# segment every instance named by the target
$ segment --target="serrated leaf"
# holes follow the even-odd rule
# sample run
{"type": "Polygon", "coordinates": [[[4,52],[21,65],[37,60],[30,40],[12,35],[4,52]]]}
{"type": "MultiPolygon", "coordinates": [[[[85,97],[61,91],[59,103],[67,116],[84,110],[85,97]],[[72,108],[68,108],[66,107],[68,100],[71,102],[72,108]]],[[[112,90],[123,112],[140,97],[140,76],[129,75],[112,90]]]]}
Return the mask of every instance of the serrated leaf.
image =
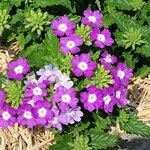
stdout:
{"type": "Polygon", "coordinates": [[[150,74],[150,67],[146,65],[143,65],[143,67],[138,69],[136,73],[134,74],[137,76],[141,76],[139,77],[143,78],[150,74]]]}

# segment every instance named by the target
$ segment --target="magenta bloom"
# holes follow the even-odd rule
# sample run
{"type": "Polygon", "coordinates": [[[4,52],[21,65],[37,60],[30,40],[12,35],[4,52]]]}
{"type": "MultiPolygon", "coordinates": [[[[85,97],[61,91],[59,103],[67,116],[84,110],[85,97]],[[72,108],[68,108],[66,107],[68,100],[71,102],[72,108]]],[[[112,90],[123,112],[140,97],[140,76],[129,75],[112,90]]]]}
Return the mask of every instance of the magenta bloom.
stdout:
{"type": "Polygon", "coordinates": [[[79,52],[80,50],[79,45],[80,47],[83,43],[83,40],[78,36],[74,34],[70,35],[68,37],[64,37],[60,38],[61,51],[65,54],[65,55],[70,53],[74,54],[79,52]]]}
{"type": "Polygon", "coordinates": [[[72,34],[74,29],[76,26],[74,22],[71,22],[67,16],[63,16],[59,17],[59,18],[52,21],[51,26],[51,27],[54,31],[55,35],[62,36],[66,35],[64,34],[68,35],[72,34]]]}
{"type": "Polygon", "coordinates": [[[105,29],[101,31],[97,28],[94,28],[90,34],[91,39],[94,41],[96,46],[100,48],[105,48],[107,46],[111,46],[114,42],[115,41],[111,38],[111,34],[109,30],[107,29],[105,29]]]}
{"type": "Polygon", "coordinates": [[[117,57],[113,56],[115,55],[110,55],[107,51],[103,51],[105,52],[100,55],[103,57],[98,60],[102,63],[100,64],[103,64],[106,69],[110,69],[112,64],[115,64],[117,61],[117,57]]]}
{"type": "Polygon", "coordinates": [[[127,103],[127,90],[124,86],[116,85],[114,86],[115,90],[115,97],[116,103],[118,107],[122,107],[126,105],[127,103]]]}
{"type": "Polygon", "coordinates": [[[5,91],[1,90],[0,91],[0,107],[3,107],[4,103],[5,103],[6,95],[5,91]]]}
{"type": "Polygon", "coordinates": [[[35,107],[35,103],[38,101],[43,101],[43,97],[42,99],[35,99],[32,97],[27,97],[23,98],[22,102],[23,106],[24,104],[28,104],[32,106],[33,107],[35,107]]]}
{"type": "Polygon", "coordinates": [[[15,109],[11,108],[9,105],[5,104],[2,109],[1,107],[0,110],[0,127],[5,128],[12,126],[16,123],[16,119],[15,116],[16,112],[15,109]]]}
{"type": "Polygon", "coordinates": [[[111,87],[103,89],[103,94],[102,98],[104,105],[103,103],[103,108],[106,113],[111,112],[113,111],[113,107],[115,104],[114,92],[114,88],[111,87]]]}
{"type": "Polygon", "coordinates": [[[75,76],[79,77],[83,75],[88,78],[92,77],[96,68],[96,63],[92,61],[90,55],[85,53],[82,53],[84,54],[74,56],[71,61],[72,66],[72,70],[75,76]]]}
{"type": "Polygon", "coordinates": [[[80,100],[83,104],[85,109],[91,112],[96,109],[98,109],[102,107],[103,103],[102,98],[102,94],[101,90],[97,88],[94,86],[90,86],[88,87],[86,92],[82,92],[80,95],[80,100]]]}
{"type": "Polygon", "coordinates": [[[35,107],[33,109],[33,115],[36,120],[37,124],[40,125],[44,125],[50,120],[53,118],[53,112],[49,109],[51,109],[52,105],[49,101],[38,101],[35,103],[35,107]]]}
{"type": "Polygon", "coordinates": [[[96,10],[97,11],[85,10],[84,12],[84,16],[86,16],[82,18],[81,22],[84,24],[89,26],[90,27],[102,27],[103,25],[102,18],[103,16],[100,11],[96,10]]]}
{"type": "Polygon", "coordinates": [[[56,90],[53,96],[53,100],[58,103],[58,105],[60,109],[65,111],[69,109],[71,108],[69,107],[76,107],[79,100],[78,99],[77,97],[76,99],[76,92],[74,88],[66,89],[65,87],[61,86],[59,86],[56,90]]]}
{"type": "Polygon", "coordinates": [[[17,59],[18,60],[13,61],[8,64],[8,71],[7,75],[9,79],[22,80],[22,79],[24,76],[25,75],[30,71],[30,67],[26,58],[23,58],[21,57],[17,59]]]}
{"type": "Polygon", "coordinates": [[[34,83],[29,83],[26,88],[24,96],[27,97],[31,97],[29,98],[33,97],[33,99],[38,100],[44,99],[42,98],[47,95],[46,85],[43,83],[36,84],[34,83]]]}
{"type": "Polygon", "coordinates": [[[35,125],[36,127],[36,121],[34,117],[33,118],[32,106],[27,104],[26,104],[22,105],[22,106],[18,108],[17,112],[18,116],[17,121],[20,125],[25,125],[30,128],[34,127],[35,125]]]}
{"type": "Polygon", "coordinates": [[[118,63],[117,67],[115,68],[111,71],[111,75],[112,75],[115,81],[115,83],[119,83],[123,85],[127,85],[130,78],[133,76],[132,69],[130,69],[123,63],[118,63]]]}

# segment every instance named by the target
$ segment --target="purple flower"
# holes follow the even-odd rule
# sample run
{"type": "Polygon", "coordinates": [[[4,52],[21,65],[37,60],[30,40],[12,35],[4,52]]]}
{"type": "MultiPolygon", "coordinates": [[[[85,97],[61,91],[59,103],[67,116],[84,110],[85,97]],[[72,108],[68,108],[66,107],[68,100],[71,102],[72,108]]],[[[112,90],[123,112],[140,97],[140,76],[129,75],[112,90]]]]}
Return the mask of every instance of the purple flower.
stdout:
{"type": "Polygon", "coordinates": [[[95,45],[100,48],[103,48],[107,46],[111,46],[114,42],[115,41],[111,38],[111,34],[109,30],[107,29],[105,29],[101,31],[97,28],[94,28],[90,34],[91,39],[95,42],[95,45]]]}
{"type": "Polygon", "coordinates": [[[103,108],[106,113],[111,112],[113,111],[113,107],[115,104],[114,92],[114,88],[111,87],[103,89],[103,94],[102,98],[104,105],[103,103],[103,108]]]}
{"type": "Polygon", "coordinates": [[[115,97],[116,103],[118,107],[122,107],[126,105],[127,103],[127,89],[123,86],[118,85],[114,85],[115,91],[115,97]]]}
{"type": "Polygon", "coordinates": [[[81,117],[83,117],[83,112],[82,112],[80,107],[76,107],[76,108],[71,109],[64,113],[61,113],[60,115],[60,119],[58,119],[62,122],[64,122],[62,123],[66,125],[70,124],[74,124],[76,122],[80,122],[81,121],[81,117]]]}
{"type": "Polygon", "coordinates": [[[7,74],[9,79],[21,80],[24,76],[25,75],[30,71],[30,67],[26,58],[21,58],[21,57],[17,59],[18,60],[13,61],[8,64],[8,72],[7,74]]]}
{"type": "Polygon", "coordinates": [[[73,30],[75,27],[76,26],[74,22],[71,22],[67,16],[63,16],[59,17],[59,18],[52,21],[51,26],[51,27],[54,31],[55,35],[62,36],[66,35],[64,34],[68,35],[73,33],[73,30]]]}
{"type": "Polygon", "coordinates": [[[102,99],[102,94],[101,90],[97,88],[94,86],[90,86],[88,87],[86,92],[82,92],[80,95],[80,100],[83,104],[85,109],[91,112],[96,109],[97,109],[101,108],[103,104],[102,99]]]}
{"type": "Polygon", "coordinates": [[[6,95],[5,91],[1,90],[0,91],[0,108],[3,107],[4,103],[5,103],[6,95]]]}
{"type": "Polygon", "coordinates": [[[39,100],[32,98],[34,97],[27,97],[29,98],[26,97],[24,98],[23,98],[22,102],[23,106],[24,104],[28,104],[32,106],[33,107],[35,107],[35,103],[38,101],[42,101],[44,99],[37,99],[39,100]]]}
{"type": "Polygon", "coordinates": [[[102,17],[103,17],[100,11],[97,10],[92,12],[91,10],[85,10],[84,12],[84,16],[86,16],[82,18],[81,22],[84,24],[89,26],[90,27],[102,27],[103,26],[102,17]]]}
{"type": "Polygon", "coordinates": [[[79,77],[83,75],[88,78],[92,77],[96,68],[96,63],[92,61],[90,55],[85,53],[82,53],[84,54],[74,56],[71,61],[72,66],[72,70],[75,76],[79,77]]]}
{"type": "Polygon", "coordinates": [[[16,123],[16,119],[15,116],[16,112],[15,109],[12,108],[8,105],[6,104],[3,106],[4,107],[0,109],[0,127],[5,128],[12,126],[16,123]]]}
{"type": "Polygon", "coordinates": [[[54,114],[54,116],[52,120],[48,121],[47,126],[46,124],[46,128],[50,128],[53,127],[61,131],[62,129],[62,124],[63,124],[60,120],[60,110],[55,106],[51,109],[54,114]]]}
{"type": "Polygon", "coordinates": [[[35,125],[36,127],[36,121],[34,117],[33,118],[32,106],[27,104],[26,104],[22,105],[22,106],[18,108],[17,112],[18,116],[17,121],[20,125],[25,125],[29,127],[30,128],[34,127],[35,125]]]}
{"type": "Polygon", "coordinates": [[[59,86],[56,90],[53,96],[53,100],[58,103],[58,105],[60,109],[65,111],[69,109],[71,108],[69,107],[76,107],[77,104],[79,100],[76,98],[76,92],[74,88],[66,89],[65,87],[61,86],[59,86]]]}
{"type": "Polygon", "coordinates": [[[60,42],[62,54],[63,52],[65,55],[70,53],[74,54],[79,52],[80,50],[79,45],[80,47],[83,43],[83,40],[81,38],[74,34],[69,35],[68,37],[64,37],[60,38],[60,42]]]}
{"type": "Polygon", "coordinates": [[[103,64],[106,69],[110,69],[112,64],[115,64],[117,61],[117,57],[113,56],[115,55],[110,55],[107,51],[103,51],[105,52],[100,55],[103,57],[98,60],[103,64]]]}
{"type": "Polygon", "coordinates": [[[130,78],[133,76],[132,69],[130,69],[123,63],[118,63],[117,67],[115,68],[111,71],[111,75],[113,76],[115,83],[119,83],[123,85],[127,85],[130,78]]]}
{"type": "Polygon", "coordinates": [[[37,101],[35,104],[35,108],[34,106],[32,113],[33,111],[33,115],[36,120],[37,124],[41,125],[45,125],[47,122],[53,118],[53,112],[49,109],[53,106],[52,105],[49,101],[37,101]]]}
{"type": "Polygon", "coordinates": [[[29,83],[26,88],[24,96],[27,97],[33,97],[33,99],[38,100],[43,99],[43,97],[47,95],[46,85],[43,83],[36,84],[34,83],[29,83]]]}

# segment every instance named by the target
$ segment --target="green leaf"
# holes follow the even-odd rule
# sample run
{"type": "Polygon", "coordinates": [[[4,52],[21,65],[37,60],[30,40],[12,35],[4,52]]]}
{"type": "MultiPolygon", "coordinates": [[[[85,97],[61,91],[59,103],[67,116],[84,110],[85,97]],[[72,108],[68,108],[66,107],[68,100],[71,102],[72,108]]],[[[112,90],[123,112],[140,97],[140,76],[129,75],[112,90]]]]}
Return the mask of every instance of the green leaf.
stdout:
{"type": "Polygon", "coordinates": [[[18,41],[19,45],[22,49],[24,49],[26,42],[26,40],[23,34],[19,34],[18,38],[17,36],[16,39],[18,41]]]}
{"type": "Polygon", "coordinates": [[[0,73],[0,88],[2,88],[2,86],[6,81],[6,77],[0,73]]]}
{"type": "Polygon", "coordinates": [[[129,113],[128,118],[125,122],[120,123],[120,125],[121,129],[127,132],[128,133],[135,134],[143,136],[150,136],[150,127],[140,120],[139,119],[139,118],[131,113],[129,113]]]}
{"type": "Polygon", "coordinates": [[[117,146],[118,142],[118,138],[116,136],[106,133],[102,132],[98,132],[100,133],[91,134],[91,144],[92,148],[96,150],[105,149],[112,147],[113,147],[117,146]]]}
{"type": "Polygon", "coordinates": [[[150,67],[146,65],[143,65],[143,67],[138,69],[136,73],[134,74],[137,76],[141,76],[139,77],[143,78],[150,74],[150,67]]]}

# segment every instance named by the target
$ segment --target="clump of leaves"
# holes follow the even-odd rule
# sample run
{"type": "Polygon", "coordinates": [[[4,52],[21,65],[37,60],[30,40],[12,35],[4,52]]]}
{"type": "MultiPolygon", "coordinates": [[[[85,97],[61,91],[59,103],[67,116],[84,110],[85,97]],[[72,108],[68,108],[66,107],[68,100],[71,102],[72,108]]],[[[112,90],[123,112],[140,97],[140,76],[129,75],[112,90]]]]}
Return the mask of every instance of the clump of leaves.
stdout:
{"type": "Polygon", "coordinates": [[[24,89],[22,85],[22,82],[18,81],[17,82],[11,81],[7,83],[6,83],[4,88],[5,92],[6,90],[7,96],[6,102],[9,103],[10,103],[11,106],[15,108],[19,107],[21,103],[23,97],[23,93],[24,89]]]}
{"type": "Polygon", "coordinates": [[[1,36],[5,28],[9,28],[10,27],[8,23],[8,18],[9,20],[10,16],[7,10],[5,8],[4,10],[0,10],[0,36],[1,36]]]}
{"type": "Polygon", "coordinates": [[[41,35],[41,33],[44,29],[44,25],[45,26],[50,24],[50,18],[48,17],[48,13],[46,12],[42,13],[40,9],[36,10],[38,11],[29,10],[31,11],[26,12],[25,17],[25,22],[24,22],[26,30],[27,29],[32,31],[30,32],[32,32],[36,31],[38,35],[41,35]]]}

